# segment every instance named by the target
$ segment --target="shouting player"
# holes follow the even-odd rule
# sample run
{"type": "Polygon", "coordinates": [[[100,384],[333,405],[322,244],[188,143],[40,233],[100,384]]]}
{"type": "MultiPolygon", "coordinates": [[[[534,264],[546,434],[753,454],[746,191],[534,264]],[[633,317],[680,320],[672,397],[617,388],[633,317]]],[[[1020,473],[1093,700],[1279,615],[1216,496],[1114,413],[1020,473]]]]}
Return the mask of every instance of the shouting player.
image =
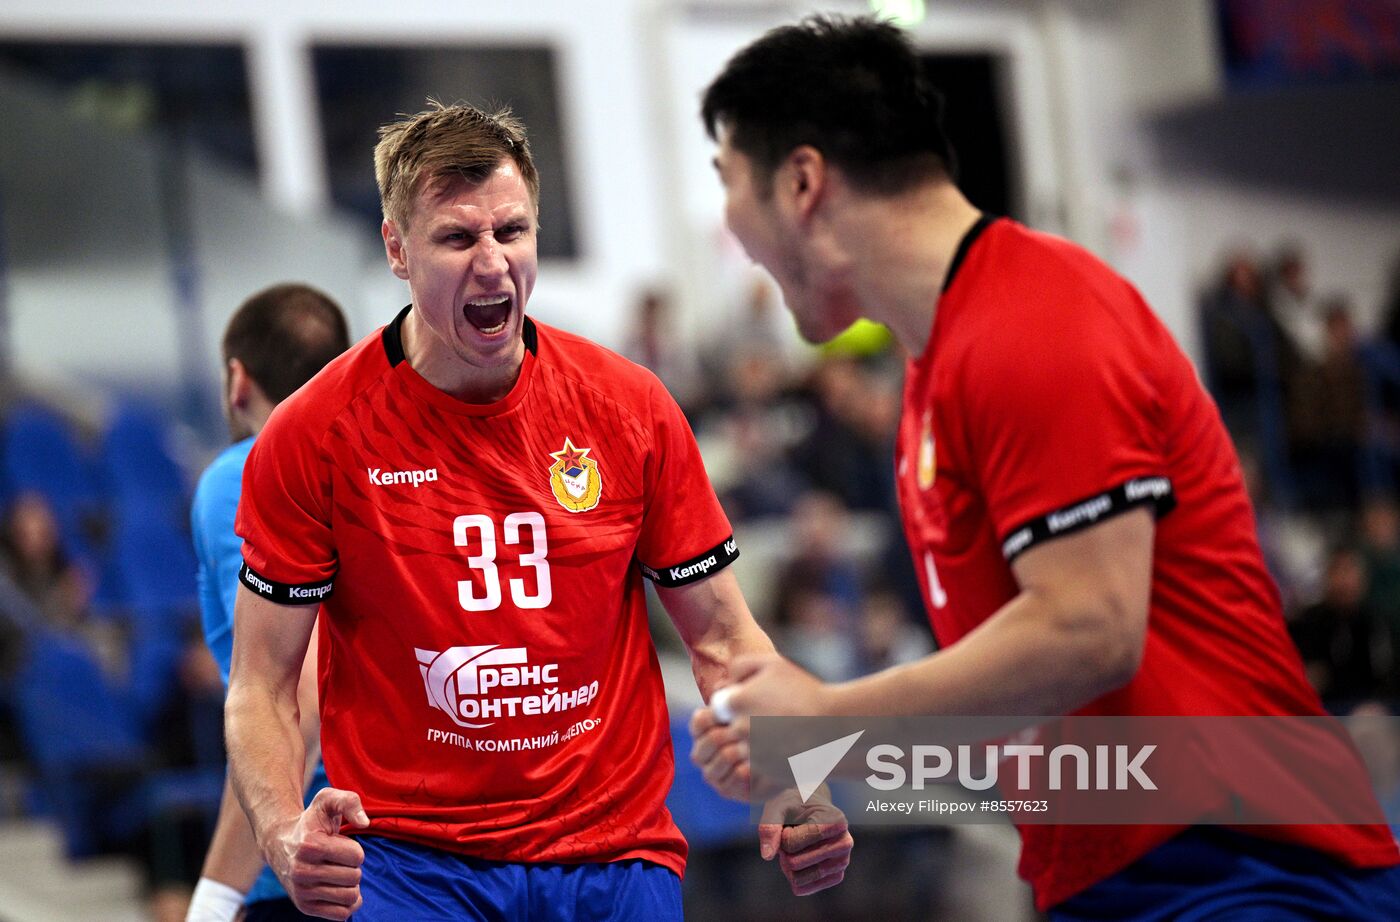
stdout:
{"type": "MultiPolygon", "coordinates": [[[[827,686],[776,655],[742,663],[730,704],[738,713],[773,715],[1321,715],[1285,629],[1278,595],[1263,564],[1238,463],[1219,416],[1182,352],[1133,287],[1072,243],[978,212],[954,185],[952,152],[940,126],[941,99],[921,75],[918,57],[896,27],[868,19],[813,18],[769,33],[737,54],[707,90],[702,109],[726,197],[726,222],[752,258],[772,272],[804,336],[825,341],[862,316],[886,323],[910,355],[897,451],[898,491],[905,529],[941,653],[848,683],[827,686]]],[[[1269,826],[1237,831],[1159,826],[1033,826],[1022,826],[1021,872],[1053,918],[1195,918],[1400,918],[1400,851],[1384,826],[1269,826]]],[[[721,727],[704,708],[695,715],[696,760],[711,778],[744,778],[743,722],[721,727]]]]}
{"type": "MultiPolygon", "coordinates": [[[[538,179],[522,125],[508,115],[451,105],[386,125],[374,154],[388,262],[410,289],[412,303],[277,408],[249,455],[237,529],[245,541],[227,716],[232,779],[266,858],[302,911],[331,918],[670,919],[679,918],[686,844],[663,805],[673,774],[663,687],[646,620],[643,574],[654,582],[690,653],[696,679],[705,696],[729,680],[734,656],[774,649],[751,616],[728,566],[738,553],[684,416],[653,374],[578,337],[533,321],[525,311],[536,277],[538,179]],[[296,679],[319,606],[321,741],[330,787],[302,811],[296,679]]],[[[782,867],[798,893],[838,883],[839,873],[812,880],[807,865],[850,856],[850,837],[839,814],[818,829],[762,830],[765,857],[783,847],[782,867]]]]}
{"type": "MultiPolygon", "coordinates": [[[[347,325],[339,306],[322,292],[298,283],[271,287],[248,298],[230,318],[222,343],[224,370],[224,411],[234,443],[222,452],[203,473],[191,507],[191,525],[199,567],[198,576],[204,637],[227,685],[232,652],[234,605],[242,559],[234,524],[245,463],[255,438],[276,406],[349,346],[347,325]]],[[[190,905],[187,922],[222,922],[233,918],[246,901],[245,922],[267,922],[303,918],[264,864],[246,818],[228,783],[202,873],[190,905]]],[[[326,785],[316,757],[318,749],[314,648],[307,656],[300,688],[302,732],[315,773],[309,794],[326,785]]]]}

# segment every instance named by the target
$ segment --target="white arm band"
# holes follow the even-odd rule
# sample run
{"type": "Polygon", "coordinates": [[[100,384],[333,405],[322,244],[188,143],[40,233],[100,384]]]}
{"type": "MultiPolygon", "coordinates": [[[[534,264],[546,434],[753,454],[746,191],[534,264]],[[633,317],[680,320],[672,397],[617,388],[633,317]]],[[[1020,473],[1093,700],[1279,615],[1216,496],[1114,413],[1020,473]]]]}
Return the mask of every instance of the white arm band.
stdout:
{"type": "Polygon", "coordinates": [[[234,888],[218,881],[202,876],[195,887],[186,916],[186,922],[232,922],[244,901],[245,895],[234,888]]]}

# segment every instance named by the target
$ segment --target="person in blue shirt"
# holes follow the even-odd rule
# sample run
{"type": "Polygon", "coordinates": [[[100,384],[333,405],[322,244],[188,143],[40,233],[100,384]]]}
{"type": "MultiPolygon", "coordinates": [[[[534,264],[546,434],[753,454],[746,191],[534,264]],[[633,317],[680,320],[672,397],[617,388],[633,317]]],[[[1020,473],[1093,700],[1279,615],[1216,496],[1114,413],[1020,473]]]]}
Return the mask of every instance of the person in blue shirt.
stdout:
{"type": "MultiPolygon", "coordinates": [[[[348,328],[340,307],[325,294],[302,284],[282,284],[263,290],[246,300],[231,317],[221,345],[224,368],[224,409],[233,442],[203,472],[194,497],[191,513],[203,631],[227,689],[232,652],[234,603],[241,560],[241,542],[234,530],[244,465],[255,439],[275,407],[349,346],[348,328]]],[[[210,847],[187,916],[187,922],[229,922],[244,908],[247,922],[305,919],[264,864],[246,817],[227,783],[210,847]]],[[[308,799],[328,783],[318,758],[319,721],[316,708],[315,639],[313,634],[298,691],[308,758],[308,799]]]]}

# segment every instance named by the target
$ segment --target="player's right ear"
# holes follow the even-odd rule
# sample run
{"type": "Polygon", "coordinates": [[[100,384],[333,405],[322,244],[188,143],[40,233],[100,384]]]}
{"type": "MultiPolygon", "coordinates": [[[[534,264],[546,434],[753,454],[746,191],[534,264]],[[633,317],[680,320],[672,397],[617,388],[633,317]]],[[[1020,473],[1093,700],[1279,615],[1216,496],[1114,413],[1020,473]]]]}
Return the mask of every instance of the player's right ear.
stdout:
{"type": "Polygon", "coordinates": [[[392,272],[401,279],[407,280],[409,276],[403,244],[399,229],[392,220],[385,218],[381,224],[381,235],[384,241],[388,261],[392,272]]]}

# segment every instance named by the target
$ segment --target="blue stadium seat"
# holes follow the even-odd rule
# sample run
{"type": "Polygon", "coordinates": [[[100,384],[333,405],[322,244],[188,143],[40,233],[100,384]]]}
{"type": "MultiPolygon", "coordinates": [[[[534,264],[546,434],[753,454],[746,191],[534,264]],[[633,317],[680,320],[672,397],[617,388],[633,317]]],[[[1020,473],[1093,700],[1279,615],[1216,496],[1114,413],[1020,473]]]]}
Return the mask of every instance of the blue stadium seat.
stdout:
{"type": "Polygon", "coordinates": [[[114,577],[120,585],[121,598],[137,622],[155,621],[171,626],[197,611],[196,563],[191,540],[185,532],[163,516],[130,507],[118,509],[112,523],[109,545],[114,577]]]}
{"type": "MultiPolygon", "coordinates": [[[[36,772],[35,784],[46,812],[59,824],[68,857],[77,859],[128,846],[161,815],[198,813],[211,823],[221,799],[224,771],[222,751],[214,742],[196,740],[196,766],[155,770],[154,757],[143,731],[139,683],[128,689],[110,682],[90,650],[81,641],[42,629],[30,635],[25,659],[11,688],[15,712],[24,746],[36,772]]],[[[200,713],[194,713],[196,736],[219,736],[218,728],[199,726],[200,713]]],[[[131,663],[134,676],[152,667],[140,658],[139,645],[131,663]]],[[[169,698],[145,705],[159,710],[169,698]]]]}
{"type": "Polygon", "coordinates": [[[134,401],[125,401],[119,404],[102,439],[99,468],[112,499],[119,508],[146,509],[174,520],[182,518],[188,505],[185,474],[172,456],[169,445],[169,433],[161,414],[153,407],[134,401]]]}
{"type": "Polygon", "coordinates": [[[138,779],[146,754],[124,691],[110,683],[92,652],[79,640],[41,629],[29,635],[25,657],[13,685],[15,714],[26,751],[36,771],[35,783],[46,806],[61,827],[68,856],[76,858],[98,853],[105,843],[133,835],[144,819],[141,803],[113,781],[123,775],[138,779]]]}

